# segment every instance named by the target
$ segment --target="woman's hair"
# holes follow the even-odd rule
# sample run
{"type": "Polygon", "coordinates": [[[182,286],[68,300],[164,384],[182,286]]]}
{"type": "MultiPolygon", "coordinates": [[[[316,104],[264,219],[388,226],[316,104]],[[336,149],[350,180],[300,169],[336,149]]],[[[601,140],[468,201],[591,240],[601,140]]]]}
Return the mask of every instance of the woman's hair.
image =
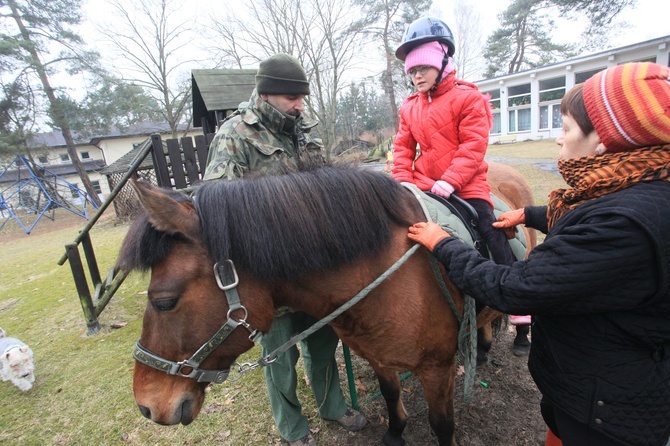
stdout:
{"type": "Polygon", "coordinates": [[[569,90],[563,98],[560,105],[560,110],[563,115],[569,115],[575,120],[579,127],[586,136],[596,129],[593,124],[587,113],[583,96],[583,83],[580,83],[569,90]]]}

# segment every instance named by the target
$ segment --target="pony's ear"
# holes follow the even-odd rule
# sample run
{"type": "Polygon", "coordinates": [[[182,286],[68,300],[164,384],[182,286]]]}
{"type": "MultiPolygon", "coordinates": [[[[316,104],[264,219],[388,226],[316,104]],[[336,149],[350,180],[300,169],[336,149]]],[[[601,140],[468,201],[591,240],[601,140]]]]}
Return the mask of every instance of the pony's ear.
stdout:
{"type": "Polygon", "coordinates": [[[192,240],[199,240],[200,228],[199,220],[194,206],[192,202],[180,202],[171,197],[162,189],[152,185],[147,182],[131,178],[131,183],[138,196],[141,203],[146,212],[151,225],[157,230],[171,234],[179,233],[192,240]]]}

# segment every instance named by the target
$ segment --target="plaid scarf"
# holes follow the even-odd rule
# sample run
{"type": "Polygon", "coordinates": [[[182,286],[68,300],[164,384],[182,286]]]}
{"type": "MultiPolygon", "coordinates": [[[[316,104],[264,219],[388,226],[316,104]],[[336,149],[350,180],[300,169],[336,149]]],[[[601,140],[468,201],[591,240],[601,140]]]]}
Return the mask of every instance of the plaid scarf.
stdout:
{"type": "Polygon", "coordinates": [[[576,158],[558,161],[558,169],[571,189],[557,189],[550,192],[547,213],[549,230],[564,213],[579,206],[588,200],[607,195],[634,185],[638,183],[660,180],[670,181],[670,143],[659,146],[651,146],[628,151],[576,158]]]}

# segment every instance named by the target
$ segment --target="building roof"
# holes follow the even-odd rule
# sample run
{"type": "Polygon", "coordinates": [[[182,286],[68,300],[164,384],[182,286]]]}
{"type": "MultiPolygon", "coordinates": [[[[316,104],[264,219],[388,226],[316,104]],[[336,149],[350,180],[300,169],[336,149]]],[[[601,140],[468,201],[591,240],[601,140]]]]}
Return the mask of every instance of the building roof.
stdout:
{"type": "MultiPolygon", "coordinates": [[[[107,134],[90,137],[90,133],[84,133],[72,132],[72,136],[76,145],[96,145],[100,140],[111,139],[126,138],[130,136],[140,136],[145,135],[149,136],[156,133],[167,133],[171,131],[168,123],[163,122],[159,123],[155,122],[141,122],[132,125],[124,129],[113,127],[107,134]]],[[[37,133],[30,138],[28,144],[31,148],[44,147],[54,148],[67,146],[61,131],[53,131],[55,132],[37,133]]],[[[181,132],[185,132],[189,130],[189,125],[185,124],[179,124],[177,129],[181,132]]]]}
{"type": "MultiPolygon", "coordinates": [[[[122,156],[111,164],[103,168],[99,173],[103,175],[108,175],[118,173],[124,173],[128,171],[130,166],[134,163],[137,157],[142,151],[146,150],[147,146],[152,144],[152,138],[148,138],[144,142],[135,145],[133,149],[122,156]]],[[[153,159],[151,153],[140,163],[140,169],[145,168],[153,168],[153,159]]]]}
{"type": "MultiPolygon", "coordinates": [[[[60,177],[67,177],[73,175],[79,175],[71,162],[66,164],[58,164],[42,166],[43,165],[37,165],[60,177]]],[[[17,168],[6,169],[4,172],[0,170],[0,183],[14,182],[21,178],[25,178],[27,174],[25,172],[25,167],[20,164],[17,168]]],[[[100,159],[101,160],[88,160],[82,162],[83,167],[87,173],[98,171],[104,167],[104,160],[100,159]]]]}
{"type": "MultiPolygon", "coordinates": [[[[569,66],[581,62],[605,57],[609,57],[620,53],[636,51],[641,48],[646,48],[653,45],[670,45],[670,35],[664,36],[620,47],[616,48],[612,48],[592,53],[583,54],[576,57],[537,67],[530,68],[514,73],[501,75],[489,78],[481,79],[473,82],[478,85],[488,83],[492,81],[503,81],[507,79],[515,78],[521,75],[533,72],[549,71],[557,67],[569,66]]],[[[663,64],[669,63],[670,61],[658,61],[658,63],[663,64]]]]}
{"type": "Polygon", "coordinates": [[[236,110],[240,103],[248,100],[255,86],[256,69],[201,69],[192,71],[193,122],[194,127],[203,127],[203,117],[208,125],[207,132],[213,132],[217,124],[217,111],[223,117],[227,112],[236,110]]]}

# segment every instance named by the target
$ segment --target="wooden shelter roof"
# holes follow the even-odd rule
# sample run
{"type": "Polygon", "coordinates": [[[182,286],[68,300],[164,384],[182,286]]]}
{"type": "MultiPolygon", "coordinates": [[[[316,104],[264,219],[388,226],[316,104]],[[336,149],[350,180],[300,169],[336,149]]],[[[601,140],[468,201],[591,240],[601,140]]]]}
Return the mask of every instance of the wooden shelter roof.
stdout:
{"type": "Polygon", "coordinates": [[[218,122],[231,112],[237,109],[240,103],[248,100],[255,86],[256,69],[193,69],[192,74],[193,118],[193,127],[203,127],[203,120],[209,128],[203,129],[205,133],[214,132],[218,122]]]}

